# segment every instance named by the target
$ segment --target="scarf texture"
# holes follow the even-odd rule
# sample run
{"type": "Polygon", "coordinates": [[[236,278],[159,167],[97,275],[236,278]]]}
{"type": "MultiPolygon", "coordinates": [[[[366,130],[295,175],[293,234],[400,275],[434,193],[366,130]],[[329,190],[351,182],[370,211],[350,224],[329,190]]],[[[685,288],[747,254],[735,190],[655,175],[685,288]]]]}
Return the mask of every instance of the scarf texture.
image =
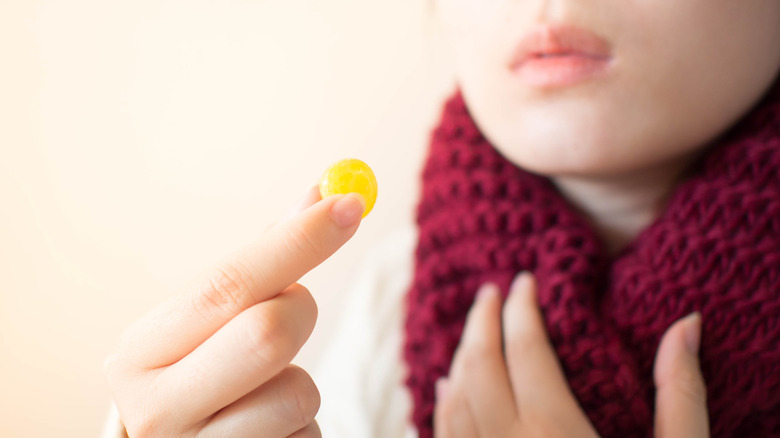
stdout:
{"type": "Polygon", "coordinates": [[[615,257],[608,257],[590,224],[568,203],[548,179],[526,172],[502,157],[478,130],[458,90],[446,103],[438,127],[432,132],[430,149],[423,169],[421,198],[417,212],[418,236],[414,274],[406,305],[404,356],[408,369],[407,384],[413,399],[412,419],[422,438],[433,437],[434,381],[447,373],[477,288],[488,281],[498,284],[505,298],[513,276],[524,269],[535,273],[539,300],[549,335],[574,395],[602,437],[651,437],[654,412],[653,360],[662,334],[676,320],[698,309],[703,317],[700,357],[707,390],[712,437],[780,436],[780,82],[776,84],[743,119],[711,145],[672,192],[660,216],[615,257]]]}

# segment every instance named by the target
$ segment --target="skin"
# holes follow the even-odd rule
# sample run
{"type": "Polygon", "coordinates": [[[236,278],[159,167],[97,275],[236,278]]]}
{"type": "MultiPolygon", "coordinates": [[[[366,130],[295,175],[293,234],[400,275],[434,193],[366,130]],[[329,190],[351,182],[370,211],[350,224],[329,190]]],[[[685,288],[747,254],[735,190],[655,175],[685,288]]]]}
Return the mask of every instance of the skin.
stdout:
{"type": "MultiPolygon", "coordinates": [[[[594,438],[598,435],[572,394],[554,351],[547,337],[542,316],[537,305],[535,281],[530,274],[522,274],[513,282],[506,303],[502,304],[498,289],[493,285],[484,285],[469,313],[461,340],[454,356],[450,376],[437,381],[434,429],[436,438],[475,437],[507,438],[511,437],[594,438]]],[[[660,343],[654,371],[657,390],[655,436],[662,438],[703,438],[709,436],[709,431],[704,380],[699,368],[698,353],[702,317],[695,313],[672,324],[660,343]]]]}
{"type": "Polygon", "coordinates": [[[359,226],[365,203],[359,195],[337,195],[320,200],[317,187],[313,187],[302,201],[298,211],[266,232],[260,239],[208,271],[179,294],[150,311],[126,330],[116,351],[105,362],[105,374],[121,417],[130,437],[256,437],[259,430],[268,438],[316,438],[322,436],[314,418],[320,403],[318,390],[307,372],[289,363],[313,331],[318,309],[310,293],[296,281],[331,255],[353,235],[359,226]]]}
{"type": "Polygon", "coordinates": [[[435,0],[434,8],[441,30],[450,47],[456,77],[472,115],[483,133],[506,158],[525,169],[550,177],[568,199],[592,220],[614,253],[654,218],[685,167],[709,142],[739,119],[771,85],[780,67],[780,4],[775,0],[749,0],[737,3],[731,0],[596,1],[530,0],[435,0]],[[588,29],[606,39],[612,47],[612,62],[606,74],[571,87],[552,89],[534,89],[518,79],[508,66],[520,38],[536,24],[565,23],[588,29]]]}
{"type": "MultiPolygon", "coordinates": [[[[653,219],[688,164],[716,137],[748,110],[772,83],[780,65],[780,2],[769,0],[570,1],[436,0],[436,13],[451,44],[457,78],[476,122],[501,153],[517,165],[550,178],[574,205],[590,218],[613,253],[653,219]],[[517,41],[534,23],[565,22],[594,30],[613,44],[611,71],[597,79],[564,89],[542,90],[528,88],[514,78],[506,66],[517,41]]],[[[365,206],[359,196],[334,196],[321,201],[315,187],[305,198],[300,210],[231,258],[217,265],[172,299],[159,305],[127,329],[116,351],[105,361],[105,375],[130,437],[236,437],[305,438],[322,436],[314,419],[321,399],[308,373],[289,363],[311,333],[316,319],[316,305],[310,293],[296,281],[342,246],[356,232],[365,206]]],[[[517,281],[505,305],[488,286],[472,308],[448,378],[439,382],[435,419],[437,437],[597,436],[569,389],[545,334],[532,279],[517,281]],[[531,402],[531,393],[545,396],[531,402]]],[[[655,369],[657,396],[655,435],[668,438],[709,436],[704,389],[697,358],[701,319],[696,314],[672,325],[659,346],[655,369]]]]}
{"type": "MultiPolygon", "coordinates": [[[[527,0],[436,0],[435,7],[441,28],[450,45],[457,80],[472,115],[482,132],[507,159],[528,171],[547,176],[591,222],[613,255],[659,215],[671,190],[711,142],[744,115],[775,82],[780,66],[780,3],[774,0],[685,0],[644,2],[527,0]],[[536,88],[523,83],[508,67],[518,41],[536,24],[563,23],[585,28],[605,38],[612,46],[610,66],[603,74],[571,86],[555,88],[536,88]]],[[[503,307],[495,291],[484,293],[473,306],[452,365],[452,375],[438,383],[435,425],[437,438],[466,437],[597,437],[570,391],[545,334],[542,318],[535,304],[533,279],[516,284],[503,307]]],[[[655,434],[661,437],[709,437],[704,385],[697,359],[701,317],[694,314],[670,326],[657,352],[655,371],[657,394],[655,434]]]]}

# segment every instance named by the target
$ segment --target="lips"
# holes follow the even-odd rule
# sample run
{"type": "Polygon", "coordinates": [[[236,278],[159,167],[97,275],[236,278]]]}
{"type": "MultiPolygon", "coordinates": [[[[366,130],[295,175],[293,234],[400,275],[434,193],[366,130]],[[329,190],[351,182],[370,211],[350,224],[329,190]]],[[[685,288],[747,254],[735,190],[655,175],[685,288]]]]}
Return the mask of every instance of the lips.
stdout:
{"type": "Polygon", "coordinates": [[[543,25],[533,29],[523,37],[514,53],[509,68],[528,85],[539,88],[549,88],[569,86],[577,84],[604,72],[612,60],[610,44],[603,38],[585,29],[567,25],[543,25]]]}

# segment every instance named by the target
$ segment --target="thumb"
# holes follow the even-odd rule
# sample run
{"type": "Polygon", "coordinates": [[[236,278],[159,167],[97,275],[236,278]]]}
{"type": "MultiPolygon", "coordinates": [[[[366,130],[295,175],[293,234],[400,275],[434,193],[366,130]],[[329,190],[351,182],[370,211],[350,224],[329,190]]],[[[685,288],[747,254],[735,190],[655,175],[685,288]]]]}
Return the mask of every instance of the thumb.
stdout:
{"type": "Polygon", "coordinates": [[[699,362],[698,356],[701,333],[701,314],[696,312],[674,323],[665,333],[658,348],[654,369],[654,378],[656,387],[655,436],[659,438],[672,438],[683,437],[700,438],[709,437],[709,426],[706,402],[706,389],[699,362]]]}

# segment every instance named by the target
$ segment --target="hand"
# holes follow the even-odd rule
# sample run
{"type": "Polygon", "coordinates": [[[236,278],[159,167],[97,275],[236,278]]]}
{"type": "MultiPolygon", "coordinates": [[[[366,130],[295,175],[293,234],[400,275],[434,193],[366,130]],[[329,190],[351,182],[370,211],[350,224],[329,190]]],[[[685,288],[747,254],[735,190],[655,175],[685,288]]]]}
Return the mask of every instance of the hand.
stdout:
{"type": "MultiPolygon", "coordinates": [[[[576,401],[567,383],[555,353],[548,339],[536,300],[535,282],[530,274],[522,274],[514,281],[503,309],[503,329],[501,299],[495,286],[487,285],[482,288],[468,316],[461,341],[455,353],[449,377],[440,379],[436,384],[437,402],[434,413],[434,429],[436,438],[475,437],[497,438],[508,437],[598,437],[597,433],[576,401]]],[[[657,390],[655,436],[663,438],[690,438],[709,437],[709,432],[704,381],[699,367],[698,354],[701,320],[697,313],[678,321],[667,330],[657,352],[654,374],[657,390]]]]}
{"type": "Polygon", "coordinates": [[[117,351],[106,360],[105,372],[119,412],[130,437],[283,437],[321,437],[314,418],[320,403],[318,390],[307,372],[289,363],[312,332],[317,314],[316,304],[310,293],[295,281],[341,247],[357,230],[365,204],[358,195],[334,196],[321,201],[314,187],[307,196],[303,211],[270,229],[255,243],[213,269],[179,295],[153,309],[125,331],[117,351]]]}

